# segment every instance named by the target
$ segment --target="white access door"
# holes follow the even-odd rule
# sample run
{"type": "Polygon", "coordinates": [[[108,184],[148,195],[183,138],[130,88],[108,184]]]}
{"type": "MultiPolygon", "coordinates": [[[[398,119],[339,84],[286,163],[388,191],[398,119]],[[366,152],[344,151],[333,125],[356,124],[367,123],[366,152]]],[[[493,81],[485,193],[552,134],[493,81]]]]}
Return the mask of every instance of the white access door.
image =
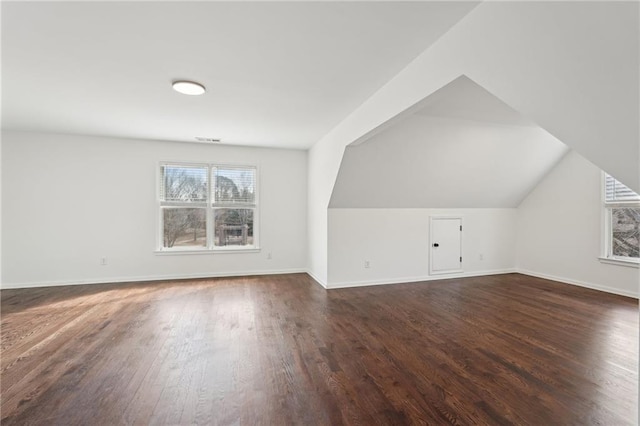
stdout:
{"type": "Polygon", "coordinates": [[[430,219],[430,274],[441,274],[458,272],[462,271],[462,217],[432,217],[430,219]]]}

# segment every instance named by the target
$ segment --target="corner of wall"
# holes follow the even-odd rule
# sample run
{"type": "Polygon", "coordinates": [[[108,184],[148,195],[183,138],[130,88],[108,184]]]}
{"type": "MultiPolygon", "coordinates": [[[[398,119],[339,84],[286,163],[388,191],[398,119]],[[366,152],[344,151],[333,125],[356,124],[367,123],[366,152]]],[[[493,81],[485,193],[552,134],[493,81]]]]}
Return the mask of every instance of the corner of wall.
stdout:
{"type": "Polygon", "coordinates": [[[602,249],[601,233],[602,227],[601,170],[575,151],[570,151],[541,181],[518,206],[516,222],[516,269],[520,273],[630,297],[638,297],[638,281],[640,277],[638,269],[602,263],[599,259],[602,249]]]}
{"type": "Polygon", "coordinates": [[[310,277],[324,288],[327,289],[329,288],[327,282],[323,280],[315,274],[310,270],[307,270],[306,272],[310,277]]]}

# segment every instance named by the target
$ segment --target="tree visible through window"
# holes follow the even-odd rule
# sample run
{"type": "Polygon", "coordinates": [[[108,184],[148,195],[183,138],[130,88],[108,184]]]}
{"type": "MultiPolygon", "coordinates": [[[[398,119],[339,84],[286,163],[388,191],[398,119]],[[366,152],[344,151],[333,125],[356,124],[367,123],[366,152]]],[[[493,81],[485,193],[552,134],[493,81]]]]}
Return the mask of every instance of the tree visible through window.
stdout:
{"type": "Polygon", "coordinates": [[[213,200],[214,214],[215,240],[216,246],[253,245],[254,237],[254,224],[255,188],[255,169],[251,169],[235,167],[220,167],[213,168],[213,178],[215,182],[215,188],[213,200]]]}
{"type": "Polygon", "coordinates": [[[640,259],[640,196],[636,193],[606,173],[605,178],[605,218],[606,222],[605,226],[607,237],[606,245],[605,249],[607,257],[623,259],[636,260],[640,259]]]}
{"type": "Polygon", "coordinates": [[[256,247],[256,238],[254,226],[254,219],[257,207],[256,198],[256,168],[247,166],[190,165],[173,164],[161,165],[159,199],[161,217],[162,249],[188,248],[201,249],[232,248],[231,246],[256,247]]]}

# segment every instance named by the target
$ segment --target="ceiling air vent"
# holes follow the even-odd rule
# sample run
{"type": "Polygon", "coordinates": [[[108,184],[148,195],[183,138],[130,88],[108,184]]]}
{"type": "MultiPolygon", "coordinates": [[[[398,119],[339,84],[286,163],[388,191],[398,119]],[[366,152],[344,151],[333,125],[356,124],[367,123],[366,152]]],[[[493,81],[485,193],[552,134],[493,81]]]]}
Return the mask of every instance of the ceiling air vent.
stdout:
{"type": "Polygon", "coordinates": [[[216,143],[220,143],[221,141],[221,139],[212,138],[202,137],[195,137],[196,140],[200,142],[216,143]]]}

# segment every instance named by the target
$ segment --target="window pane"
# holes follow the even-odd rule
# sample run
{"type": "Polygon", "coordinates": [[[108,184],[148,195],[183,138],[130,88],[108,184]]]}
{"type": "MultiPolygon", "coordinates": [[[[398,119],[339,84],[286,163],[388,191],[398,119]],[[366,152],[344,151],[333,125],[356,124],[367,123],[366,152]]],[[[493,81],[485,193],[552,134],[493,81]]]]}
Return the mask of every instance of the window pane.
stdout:
{"type": "Polygon", "coordinates": [[[215,209],[215,246],[250,246],[254,244],[253,222],[254,214],[253,209],[215,209]]]}
{"type": "Polygon", "coordinates": [[[178,166],[164,165],[161,169],[161,201],[168,201],[193,202],[205,202],[207,195],[207,167],[198,167],[178,166]]]}
{"type": "Polygon", "coordinates": [[[639,240],[640,208],[612,208],[612,256],[637,258],[640,257],[639,240]]]}
{"type": "Polygon", "coordinates": [[[213,172],[215,183],[214,203],[238,203],[251,204],[255,203],[256,169],[250,168],[216,167],[213,172]]]}
{"type": "Polygon", "coordinates": [[[640,195],[637,194],[629,188],[618,181],[611,176],[605,173],[605,202],[615,202],[636,201],[640,200],[640,195]]]}
{"type": "Polygon", "coordinates": [[[179,247],[206,247],[206,209],[202,208],[163,208],[163,221],[164,227],[163,232],[164,248],[179,247]]]}

